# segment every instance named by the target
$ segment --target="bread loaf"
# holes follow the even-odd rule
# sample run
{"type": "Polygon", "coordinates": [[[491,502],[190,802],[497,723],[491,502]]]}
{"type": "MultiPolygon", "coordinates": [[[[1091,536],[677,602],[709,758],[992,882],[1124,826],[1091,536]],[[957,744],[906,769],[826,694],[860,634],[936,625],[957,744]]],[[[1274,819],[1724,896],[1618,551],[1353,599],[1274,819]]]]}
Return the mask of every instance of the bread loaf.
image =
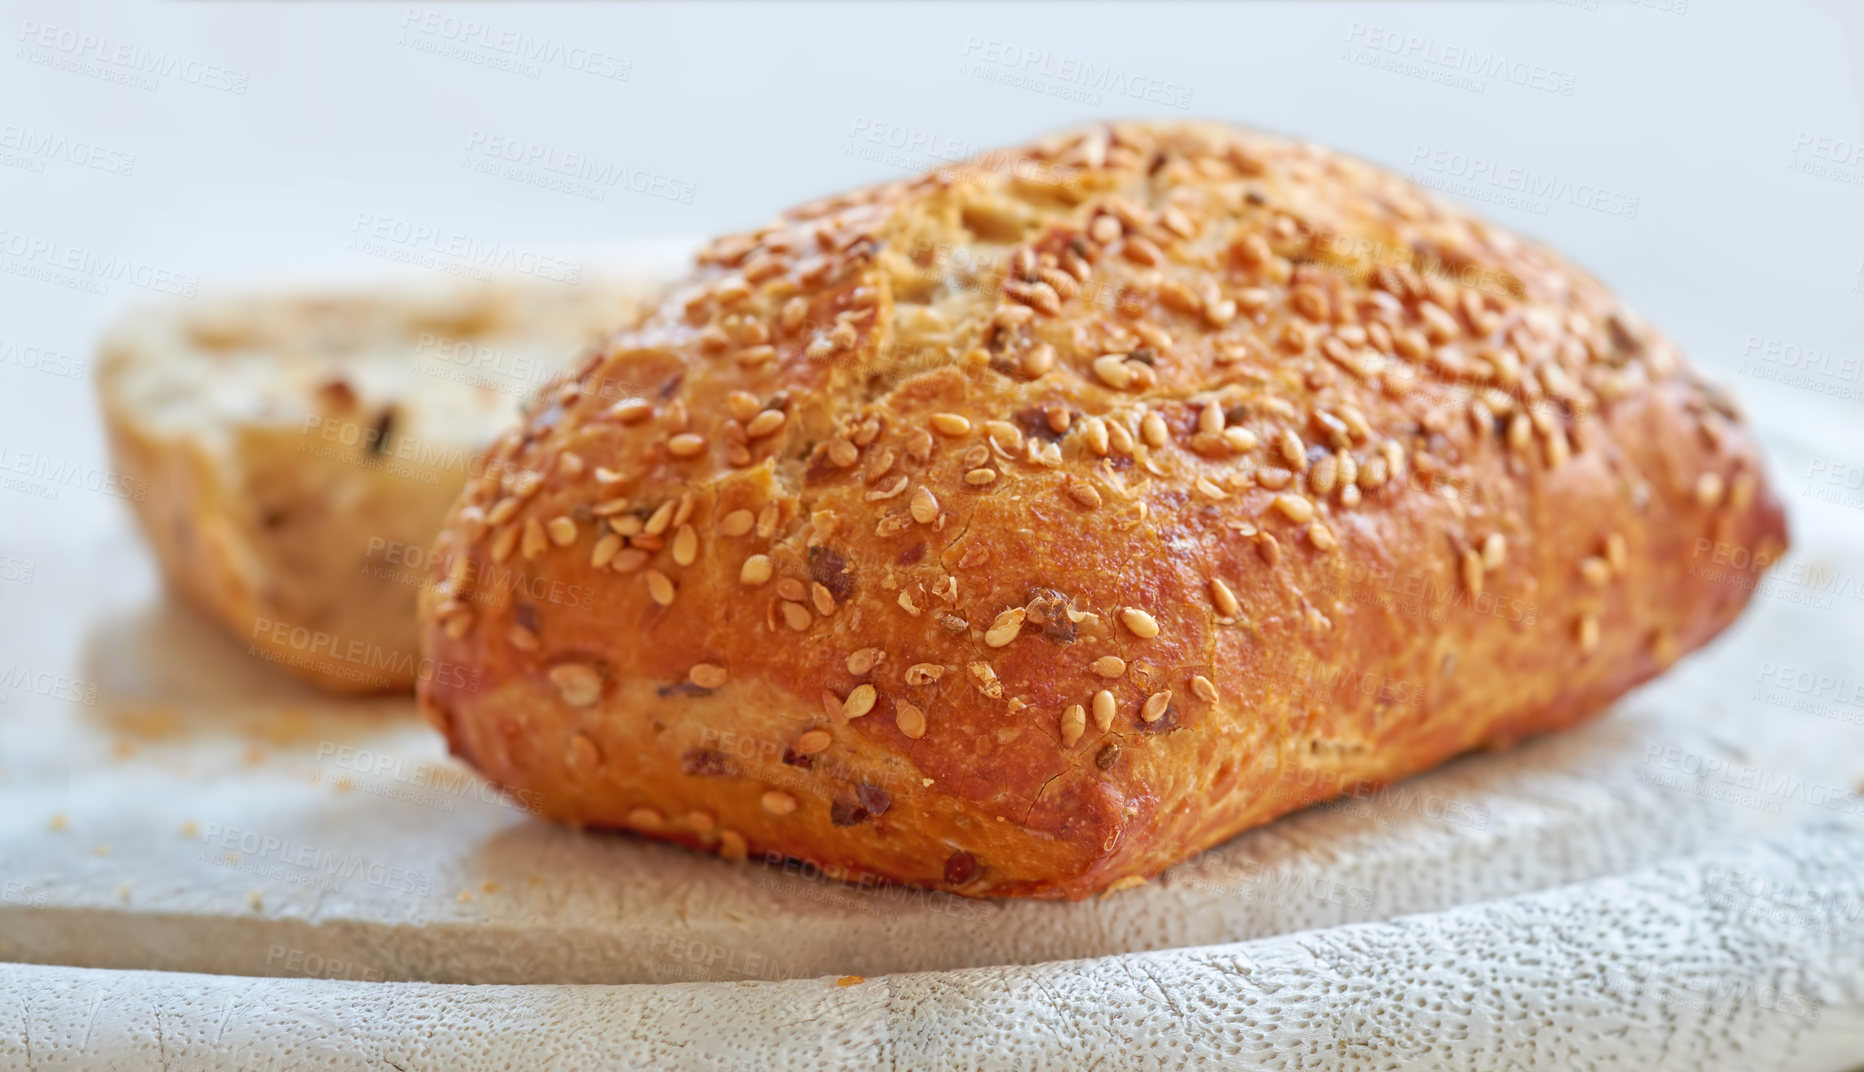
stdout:
{"type": "Polygon", "coordinates": [[[414,611],[434,533],[471,473],[484,471],[486,445],[517,416],[524,395],[549,383],[591,340],[629,320],[638,285],[499,284],[326,295],[226,296],[138,311],[117,324],[102,343],[97,382],[116,468],[148,484],[134,505],[169,584],[224,625],[253,655],[336,691],[359,693],[406,691],[436,667],[421,663],[414,611]]]}
{"type": "Polygon", "coordinates": [[[420,702],[458,754],[550,816],[720,852],[798,857],[850,881],[898,881],[974,895],[1078,898],[1139,883],[1177,860],[1292,809],[1401,778],[1462,753],[1573,725],[1712,637],[1740,611],[1746,591],[1690,574],[1690,550],[1706,539],[1777,555],[1786,540],[1782,512],[1732,404],[1599,283],[1549,251],[1446,205],[1394,175],[1322,149],[1214,125],[1128,124],[1045,138],[1021,150],[801,206],[759,231],[719,239],[639,327],[613,336],[495,448],[498,469],[471,481],[441,535],[423,613],[428,657],[472,669],[472,682],[423,681],[420,702]],[[481,591],[478,578],[501,571],[597,592],[591,607],[481,591]]]}

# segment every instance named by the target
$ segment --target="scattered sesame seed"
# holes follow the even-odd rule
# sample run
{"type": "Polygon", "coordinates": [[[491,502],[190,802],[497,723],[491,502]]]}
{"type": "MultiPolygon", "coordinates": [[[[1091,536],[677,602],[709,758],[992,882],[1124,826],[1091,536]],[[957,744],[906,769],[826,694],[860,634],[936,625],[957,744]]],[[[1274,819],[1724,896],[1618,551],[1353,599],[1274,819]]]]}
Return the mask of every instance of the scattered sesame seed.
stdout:
{"type": "Polygon", "coordinates": [[[726,669],[719,665],[707,663],[694,664],[689,673],[689,680],[693,685],[707,689],[716,689],[725,684],[728,677],[726,669]]]}
{"type": "Polygon", "coordinates": [[[1141,423],[1141,434],[1144,441],[1153,448],[1162,448],[1168,440],[1168,430],[1162,418],[1156,413],[1147,413],[1141,423]]]}
{"type": "Polygon", "coordinates": [[[741,567],[740,574],[741,583],[754,587],[767,583],[773,575],[773,562],[767,555],[755,554],[747,557],[741,567]]]}
{"type": "Polygon", "coordinates": [[[933,683],[941,678],[945,671],[945,667],[935,663],[918,663],[908,668],[904,675],[906,683],[911,686],[922,686],[933,683]]]}
{"type": "Polygon", "coordinates": [[[921,486],[914,490],[909,507],[909,511],[914,520],[921,524],[928,524],[937,519],[939,512],[939,505],[935,496],[928,488],[921,486]]]}
{"type": "Polygon", "coordinates": [[[1125,360],[1125,355],[1117,354],[1109,354],[1096,359],[1092,366],[1095,375],[1105,386],[1118,390],[1124,389],[1131,385],[1135,375],[1125,360]]]}
{"type": "Polygon", "coordinates": [[[895,701],[896,725],[906,737],[917,740],[924,736],[927,726],[925,715],[917,706],[905,701],[895,701]]]}
{"type": "Polygon", "coordinates": [[[877,701],[877,690],[873,684],[864,683],[855,687],[843,701],[842,714],[849,719],[863,717],[872,711],[877,701]]]}
{"type": "Polygon", "coordinates": [[[1219,615],[1225,618],[1236,618],[1240,612],[1240,605],[1234,593],[1223,580],[1212,577],[1209,584],[1213,604],[1219,615]]]}
{"type": "Polygon", "coordinates": [[[1278,435],[1276,443],[1280,456],[1289,467],[1298,472],[1305,471],[1308,466],[1304,444],[1300,436],[1291,429],[1284,429],[1278,435]]]}
{"type": "Polygon", "coordinates": [[[592,552],[590,563],[593,568],[603,568],[608,566],[622,546],[622,538],[617,534],[609,533],[597,540],[592,552]]]}
{"type": "Polygon", "coordinates": [[[1338,547],[1337,539],[1328,526],[1321,522],[1315,521],[1308,526],[1307,533],[1308,537],[1313,546],[1324,552],[1333,550],[1338,547]]]}
{"type": "Polygon", "coordinates": [[[1291,494],[1278,494],[1271,504],[1289,520],[1301,525],[1312,520],[1316,511],[1311,501],[1299,495],[1291,494]]]}
{"type": "Polygon", "coordinates": [[[1506,539],[1500,532],[1489,534],[1484,540],[1481,551],[1484,568],[1491,572],[1500,568],[1506,558],[1506,539]]]}
{"type": "Polygon", "coordinates": [[[527,518],[523,526],[522,535],[521,553],[526,560],[533,559],[549,546],[549,540],[541,523],[536,518],[527,518]]]}
{"type": "Polygon", "coordinates": [[[1200,475],[1194,482],[1194,489],[1204,498],[1213,501],[1221,501],[1227,498],[1227,492],[1208,477],[1200,475]]]}
{"type": "Polygon", "coordinates": [[[642,531],[647,535],[656,536],[663,534],[673,521],[673,516],[677,506],[677,501],[669,500],[655,510],[647,520],[642,531]]]}
{"type": "Polygon", "coordinates": [[[1073,747],[1083,736],[1086,726],[1086,712],[1082,704],[1069,705],[1063,712],[1060,721],[1060,731],[1063,747],[1073,747]]]}
{"type": "Polygon", "coordinates": [[[754,440],[770,435],[782,427],[786,421],[787,415],[783,410],[767,409],[760,412],[746,424],[745,433],[749,438],[754,440]]]}
{"type": "Polygon", "coordinates": [[[486,515],[486,524],[493,526],[499,526],[512,518],[521,504],[517,498],[506,497],[499,500],[486,515]]]}
{"type": "Polygon", "coordinates": [[[987,467],[973,469],[967,472],[963,478],[968,485],[977,486],[988,485],[996,480],[998,476],[996,470],[987,467]]]}
{"type": "Polygon", "coordinates": [[[506,635],[507,642],[513,647],[528,652],[538,650],[540,646],[538,638],[532,630],[520,624],[513,624],[508,629],[506,635]]]}
{"type": "Polygon", "coordinates": [[[1719,473],[1711,471],[1702,473],[1697,480],[1694,487],[1694,493],[1697,504],[1706,509],[1712,509],[1721,503],[1725,489],[1725,480],[1719,473]]]}
{"type": "Polygon", "coordinates": [[[590,666],[574,663],[566,663],[551,668],[547,675],[558,691],[564,702],[576,707],[586,707],[594,704],[599,697],[601,689],[601,678],[590,666]]]}
{"type": "Polygon", "coordinates": [[[747,509],[740,509],[726,514],[721,520],[718,527],[721,534],[730,537],[742,536],[750,532],[755,520],[753,513],[747,509]]]}
{"type": "Polygon", "coordinates": [[[635,829],[648,830],[659,830],[664,824],[664,816],[659,810],[646,806],[640,806],[630,810],[627,819],[629,825],[635,829]]]}
{"type": "Polygon", "coordinates": [[[673,582],[660,571],[651,569],[646,571],[644,575],[650,595],[654,602],[662,606],[669,606],[674,600],[676,592],[673,582]]]}
{"type": "Polygon", "coordinates": [[[793,813],[797,807],[797,800],[787,792],[772,789],[763,793],[760,799],[764,810],[774,815],[787,815],[793,813]]]}
{"type": "Polygon", "coordinates": [[[706,443],[705,438],[693,433],[680,433],[669,438],[667,442],[667,451],[676,458],[690,458],[699,454],[705,449],[706,443]]]}
{"type": "Polygon", "coordinates": [[[1159,634],[1160,628],[1154,617],[1142,609],[1128,606],[1122,609],[1120,613],[1122,621],[1131,632],[1143,639],[1151,639],[1159,634]]]}
{"type": "Polygon", "coordinates": [[[805,632],[813,623],[813,619],[806,607],[799,603],[785,601],[782,605],[782,612],[786,625],[794,631],[805,632]]]}
{"type": "Polygon", "coordinates": [[[672,555],[676,563],[682,567],[692,565],[697,556],[697,535],[693,526],[689,523],[680,526],[675,536],[672,546],[672,555]]]}
{"type": "Polygon", "coordinates": [[[1202,675],[1194,675],[1191,679],[1191,685],[1193,693],[1204,701],[1213,703],[1217,701],[1219,695],[1213,683],[1206,677],[1202,675]]]}
{"type": "Polygon", "coordinates": [[[1589,556],[1581,560],[1579,567],[1579,573],[1586,582],[1597,587],[1603,587],[1609,584],[1612,574],[1611,566],[1606,559],[1596,556],[1589,556]]]}
{"type": "Polygon", "coordinates": [[[1115,655],[1107,655],[1098,658],[1092,663],[1093,672],[1104,678],[1115,679],[1122,677],[1126,669],[1126,663],[1124,659],[1115,655]]]}
{"type": "Polygon", "coordinates": [[[721,858],[733,861],[742,861],[746,859],[748,854],[748,843],[741,833],[731,830],[722,830],[720,834],[720,844],[719,853],[721,858]]]}
{"type": "Polygon", "coordinates": [[[1110,729],[1117,710],[1115,698],[1111,692],[1103,689],[1096,693],[1092,701],[1094,719],[1097,728],[1104,732],[1110,729]]]}
{"type": "Polygon", "coordinates": [[[953,413],[935,413],[930,419],[931,426],[940,434],[950,437],[959,437],[968,433],[972,426],[969,419],[961,415],[953,413]]]}
{"type": "Polygon", "coordinates": [[[646,564],[650,557],[647,551],[637,548],[627,548],[618,552],[611,561],[610,568],[619,573],[628,573],[639,569],[646,564]]]}
{"type": "Polygon", "coordinates": [[[1103,503],[1103,498],[1094,486],[1088,483],[1070,478],[1065,486],[1066,493],[1073,502],[1087,509],[1098,509],[1103,503]]]}
{"type": "Polygon", "coordinates": [[[1615,533],[1611,533],[1606,538],[1604,546],[1606,560],[1614,572],[1623,573],[1628,565],[1628,554],[1626,542],[1622,535],[1615,533]]]}
{"type": "Polygon", "coordinates": [[[885,654],[881,649],[870,647],[860,649],[850,654],[846,661],[846,668],[850,674],[859,675],[864,675],[885,660],[885,654]]]}
{"type": "Polygon", "coordinates": [[[777,593],[780,599],[793,602],[801,602],[807,598],[808,593],[801,580],[793,577],[786,577],[778,581],[777,593]]]}
{"type": "Polygon", "coordinates": [[[810,594],[811,600],[816,609],[817,613],[825,617],[833,615],[836,609],[836,604],[832,593],[827,587],[819,582],[814,582],[811,586],[810,594]]]}
{"type": "Polygon", "coordinates": [[[1024,608],[1015,608],[1001,612],[997,617],[990,629],[985,633],[984,640],[987,646],[994,648],[1004,647],[1016,639],[1019,635],[1027,613],[1024,608]]]}
{"type": "Polygon", "coordinates": [[[1590,653],[1597,648],[1600,637],[1600,623],[1595,615],[1588,614],[1582,616],[1579,620],[1577,630],[1577,638],[1582,652],[1590,653]]]}
{"type": "Polygon", "coordinates": [[[1163,690],[1150,696],[1145,702],[1140,712],[1142,720],[1148,723],[1155,722],[1164,715],[1173,695],[1171,690],[1163,690]]]}
{"type": "Polygon", "coordinates": [[[794,746],[794,751],[801,755],[814,755],[826,750],[832,743],[833,738],[831,733],[822,729],[813,729],[805,732],[798,737],[794,746]]]}
{"type": "Polygon", "coordinates": [[[1460,561],[1461,578],[1466,589],[1474,596],[1480,596],[1484,589],[1484,569],[1482,557],[1479,552],[1472,549],[1463,551],[1460,561]]]}

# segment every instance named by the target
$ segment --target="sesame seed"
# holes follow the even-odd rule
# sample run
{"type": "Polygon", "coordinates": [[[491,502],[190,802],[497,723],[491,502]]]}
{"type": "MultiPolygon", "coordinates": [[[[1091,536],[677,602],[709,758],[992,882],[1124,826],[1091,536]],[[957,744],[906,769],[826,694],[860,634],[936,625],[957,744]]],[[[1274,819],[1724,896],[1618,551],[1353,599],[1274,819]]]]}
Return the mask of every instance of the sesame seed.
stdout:
{"type": "Polygon", "coordinates": [[[777,593],[781,599],[793,602],[801,602],[806,598],[808,593],[800,579],[789,577],[782,579],[778,582],[777,593]]]}
{"type": "Polygon", "coordinates": [[[826,750],[831,744],[833,739],[832,734],[826,730],[816,729],[805,732],[798,737],[793,747],[794,751],[801,755],[814,755],[826,750]]]}
{"type": "Polygon", "coordinates": [[[1125,360],[1124,355],[1110,354],[1096,359],[1092,366],[1095,375],[1105,386],[1118,390],[1124,389],[1131,385],[1135,374],[1125,360]]]}
{"type": "Polygon", "coordinates": [[[658,570],[648,570],[644,575],[652,600],[662,606],[668,606],[675,600],[675,587],[670,579],[658,570]]]}
{"type": "Polygon", "coordinates": [[[786,625],[794,631],[805,632],[813,623],[813,618],[806,607],[796,602],[784,602],[781,606],[786,625]]]}
{"type": "Polygon", "coordinates": [[[943,665],[932,663],[919,663],[909,667],[904,676],[906,683],[912,686],[923,686],[939,680],[945,671],[943,665]]]}
{"type": "Polygon", "coordinates": [[[748,844],[743,835],[733,830],[728,829],[720,831],[720,841],[719,854],[722,859],[734,861],[742,861],[746,859],[748,854],[748,844]]]}
{"type": "Polygon", "coordinates": [[[772,789],[762,794],[761,799],[761,804],[764,810],[774,815],[787,815],[793,813],[797,807],[797,800],[787,792],[772,789]]]}
{"type": "Polygon", "coordinates": [[[1089,450],[1097,456],[1105,456],[1109,449],[1109,434],[1106,422],[1101,417],[1089,417],[1081,422],[1082,435],[1089,450]]]}
{"type": "Polygon", "coordinates": [[[1482,545],[1482,557],[1484,568],[1490,572],[1500,568],[1506,558],[1506,538],[1500,533],[1491,533],[1485,539],[1482,545]]]}
{"type": "Polygon", "coordinates": [[[827,454],[830,462],[839,468],[850,468],[859,458],[859,449],[850,440],[837,438],[829,443],[827,454]]]}
{"type": "Polygon", "coordinates": [[[669,438],[667,442],[667,451],[676,458],[690,458],[696,456],[705,449],[706,443],[704,437],[691,433],[680,433],[669,438]]]}
{"type": "Polygon", "coordinates": [[[928,524],[937,519],[939,512],[939,507],[936,497],[928,488],[922,486],[914,490],[909,507],[909,511],[914,520],[921,524],[928,524]]]}
{"type": "Polygon", "coordinates": [[[877,701],[877,689],[871,684],[864,683],[855,687],[844,700],[842,707],[842,714],[849,719],[863,717],[872,711],[877,701]]]}
{"type": "Polygon", "coordinates": [[[936,413],[930,418],[930,422],[935,431],[949,437],[958,437],[967,434],[971,428],[971,423],[969,419],[961,415],[952,413],[936,413]]]}
{"type": "Polygon", "coordinates": [[[656,509],[647,520],[642,531],[647,535],[656,536],[663,534],[672,523],[677,504],[674,500],[669,500],[656,509]]]}
{"type": "Polygon", "coordinates": [[[551,541],[558,546],[567,546],[575,541],[577,534],[577,529],[575,521],[567,516],[560,516],[550,520],[545,527],[547,533],[551,541]]]}
{"type": "Polygon", "coordinates": [[[521,504],[516,498],[506,497],[499,500],[486,515],[486,524],[493,526],[502,525],[513,517],[521,504]]]}
{"type": "Polygon", "coordinates": [[[689,673],[689,680],[693,685],[707,689],[715,689],[725,684],[728,675],[725,667],[707,663],[694,664],[689,673]]]}
{"type": "Polygon", "coordinates": [[[748,422],[745,428],[746,435],[752,439],[762,438],[775,432],[783,426],[788,416],[782,410],[767,409],[760,412],[748,422]]]}
{"type": "Polygon", "coordinates": [[[849,673],[856,675],[862,675],[867,673],[884,660],[885,654],[881,649],[869,647],[857,650],[849,655],[846,661],[846,667],[849,673]]]}
{"type": "Polygon", "coordinates": [[[1277,437],[1277,448],[1283,460],[1292,469],[1298,472],[1307,470],[1305,446],[1300,436],[1291,429],[1283,429],[1277,437]]]}
{"type": "Polygon", "coordinates": [[[1293,494],[1278,494],[1271,504],[1289,520],[1299,524],[1305,523],[1313,519],[1315,512],[1312,502],[1302,496],[1293,494]]]}
{"type": "Polygon", "coordinates": [[[1093,672],[1104,678],[1115,679],[1122,677],[1126,669],[1126,663],[1124,659],[1115,655],[1106,655],[1095,660],[1092,665],[1093,672]]]}
{"type": "Polygon", "coordinates": [[[1096,693],[1092,702],[1094,719],[1097,728],[1104,732],[1111,727],[1116,711],[1116,702],[1112,692],[1103,689],[1096,693]]]}
{"type": "Polygon", "coordinates": [[[1038,378],[1052,369],[1054,362],[1054,348],[1045,342],[1031,348],[1022,355],[1021,363],[1024,374],[1032,378],[1038,378]]]}
{"type": "Polygon", "coordinates": [[[533,559],[549,545],[549,541],[542,526],[536,518],[529,518],[524,522],[521,550],[523,557],[528,560],[533,559]]]}
{"type": "Polygon", "coordinates": [[[1133,607],[1126,607],[1121,610],[1121,620],[1131,632],[1143,639],[1150,639],[1156,637],[1160,631],[1159,625],[1152,615],[1139,608],[1133,607]]]}
{"type": "Polygon", "coordinates": [[[1088,509],[1097,509],[1103,504],[1102,496],[1093,485],[1070,478],[1066,486],[1066,492],[1070,499],[1078,505],[1088,509]]]}
{"type": "Polygon", "coordinates": [[[1194,482],[1194,489],[1203,497],[1212,501],[1221,501],[1227,498],[1227,492],[1208,477],[1200,475],[1194,482]]]}
{"type": "Polygon", "coordinates": [[[536,634],[522,625],[514,624],[507,630],[506,637],[507,641],[511,646],[520,650],[529,652],[538,650],[540,645],[536,634]]]}
{"type": "Polygon", "coordinates": [[[1086,725],[1086,712],[1082,704],[1069,705],[1063,712],[1060,721],[1060,731],[1063,747],[1073,747],[1084,734],[1086,725]]]}
{"type": "Polygon", "coordinates": [[[1600,625],[1596,615],[1586,614],[1579,619],[1577,630],[1577,639],[1582,651],[1589,653],[1597,648],[1600,637],[1600,625]]]}
{"type": "Polygon", "coordinates": [[[968,485],[977,486],[988,485],[997,479],[998,474],[993,468],[976,468],[967,472],[963,478],[968,485]]]}
{"type": "Polygon", "coordinates": [[[1337,458],[1333,456],[1326,456],[1317,461],[1309,473],[1310,490],[1317,496],[1324,498],[1332,492],[1339,477],[1337,458]]]}
{"type": "Polygon", "coordinates": [[[1155,722],[1164,715],[1173,695],[1170,690],[1164,690],[1150,696],[1143,705],[1140,713],[1142,720],[1148,723],[1155,722]]]}
{"type": "Polygon", "coordinates": [[[1219,695],[1215,686],[1208,678],[1202,675],[1194,675],[1191,679],[1192,691],[1202,700],[1213,703],[1217,701],[1219,695]]]}
{"type": "Polygon", "coordinates": [[[1706,509],[1712,509],[1721,503],[1725,489],[1725,479],[1718,473],[1710,471],[1700,475],[1694,486],[1694,493],[1697,504],[1706,509]]]}
{"type": "Polygon", "coordinates": [[[721,520],[718,527],[721,534],[730,537],[742,536],[750,532],[755,520],[753,513],[747,509],[740,509],[726,514],[721,520]]]}
{"type": "Polygon", "coordinates": [[[712,830],[716,824],[716,818],[708,811],[696,809],[688,812],[685,818],[687,825],[695,831],[703,833],[712,830]]]}
{"type": "Polygon", "coordinates": [[[814,582],[811,587],[811,599],[819,615],[826,616],[834,615],[836,604],[833,595],[827,587],[819,582],[814,582]]]}
{"type": "Polygon", "coordinates": [[[573,478],[579,476],[584,470],[585,463],[580,455],[572,451],[563,451],[559,457],[559,470],[565,475],[573,478]]]}
{"type": "Polygon", "coordinates": [[[619,573],[628,573],[639,569],[646,564],[650,557],[647,551],[637,548],[627,548],[618,552],[611,561],[610,568],[619,573]]]}
{"type": "Polygon", "coordinates": [[[924,736],[927,726],[925,715],[921,709],[910,703],[903,701],[895,701],[896,727],[908,738],[917,740],[924,736]]]}
{"type": "Polygon", "coordinates": [[[601,688],[601,678],[591,667],[581,664],[569,663],[552,667],[547,674],[564,702],[576,707],[585,707],[594,704],[599,697],[601,688]]]}
{"type": "Polygon", "coordinates": [[[1586,582],[1597,587],[1604,587],[1609,583],[1612,573],[1611,567],[1605,559],[1595,556],[1589,556],[1581,560],[1579,567],[1579,573],[1586,582]]]}
{"type": "Polygon", "coordinates": [[[1240,612],[1240,605],[1233,592],[1225,582],[1217,578],[1211,578],[1209,584],[1213,603],[1220,616],[1227,618],[1236,618],[1240,612]]]}
{"type": "Polygon", "coordinates": [[[1628,553],[1625,539],[1619,533],[1611,533],[1605,539],[1605,557],[1614,572],[1624,573],[1628,563],[1628,553]]]}
{"type": "MultiPolygon", "coordinates": [[[[597,502],[589,509],[595,517],[612,517],[627,509],[630,501],[624,497],[617,497],[597,502]]],[[[638,523],[638,518],[634,520],[638,523]]]]}
{"type": "Polygon", "coordinates": [[[1015,640],[1019,635],[1027,613],[1024,608],[1014,608],[1000,613],[984,636],[985,643],[991,648],[1001,648],[1015,640]]]}
{"type": "Polygon", "coordinates": [[[646,806],[639,806],[630,810],[627,817],[628,824],[635,829],[648,830],[658,830],[664,825],[664,816],[659,810],[646,806]]]}
{"type": "Polygon", "coordinates": [[[1164,446],[1168,439],[1168,430],[1162,418],[1157,413],[1147,413],[1141,423],[1141,432],[1143,440],[1150,446],[1154,448],[1159,448],[1164,446]]]}
{"type": "Polygon", "coordinates": [[[1244,452],[1254,449],[1259,443],[1258,437],[1250,430],[1243,427],[1238,426],[1225,428],[1221,434],[1225,443],[1238,452],[1244,452]]]}
{"type": "Polygon", "coordinates": [[[760,412],[761,406],[756,396],[741,390],[734,390],[727,397],[727,407],[733,418],[741,422],[748,422],[760,412]]]}
{"type": "Polygon", "coordinates": [[[1321,522],[1315,521],[1308,527],[1307,534],[1310,541],[1317,549],[1324,552],[1333,550],[1338,547],[1337,539],[1328,526],[1321,522]]]}
{"type": "Polygon", "coordinates": [[[1480,596],[1484,588],[1484,571],[1482,558],[1479,552],[1472,549],[1463,551],[1460,561],[1460,574],[1465,587],[1473,596],[1480,596]]]}
{"type": "Polygon", "coordinates": [[[690,523],[681,525],[675,536],[672,547],[672,554],[676,563],[682,567],[692,565],[697,556],[697,538],[695,528],[690,523]]]}
{"type": "Polygon", "coordinates": [[[1221,406],[1217,401],[1211,400],[1199,411],[1198,422],[1199,431],[1208,434],[1220,434],[1224,431],[1225,423],[1225,416],[1221,406]]]}

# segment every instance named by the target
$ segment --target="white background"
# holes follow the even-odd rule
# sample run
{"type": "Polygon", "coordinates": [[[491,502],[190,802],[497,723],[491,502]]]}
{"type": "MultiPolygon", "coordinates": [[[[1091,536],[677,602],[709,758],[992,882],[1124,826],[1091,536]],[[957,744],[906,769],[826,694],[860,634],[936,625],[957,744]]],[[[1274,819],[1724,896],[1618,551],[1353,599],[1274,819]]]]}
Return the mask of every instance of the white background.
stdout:
{"type": "MultiPolygon", "coordinates": [[[[1809,5],[1662,0],[1523,4],[743,4],[69,3],[5,1],[0,22],[0,448],[43,451],[62,464],[105,465],[86,376],[63,377],[21,366],[26,348],[88,361],[100,328],[125,307],[196,279],[201,290],[285,280],[340,284],[424,272],[351,248],[363,218],[428,229],[444,242],[558,254],[593,271],[621,243],[694,237],[759,223],[790,203],[1100,116],[1211,116],[1301,135],[1433,180],[1463,181],[1489,215],[1551,242],[1611,283],[1716,376],[1776,414],[1770,436],[1818,428],[1820,441],[1853,443],[1842,463],[1864,465],[1859,382],[1815,375],[1811,387],[1785,387],[1742,372],[1750,340],[1831,354],[1832,365],[1864,356],[1864,194],[1854,4],[1809,5]],[[510,138],[565,164],[575,155],[619,178],[595,199],[470,170],[472,146],[510,138]],[[1467,175],[1479,159],[1565,193],[1510,205],[1506,187],[1467,175]],[[91,264],[89,291],[20,274],[72,256],[91,264]],[[1507,62],[1500,76],[1456,72],[1456,57],[1507,62]],[[1083,85],[1072,72],[1112,68],[1121,81],[1083,85]],[[632,191],[654,181],[689,201],[632,191]],[[1806,173],[1805,165],[1835,167],[1852,182],[1806,173]],[[97,69],[134,74],[140,86],[97,77],[97,69]],[[1515,71],[1553,89],[1516,84],[1515,71]]],[[[47,501],[0,490],[0,527],[22,512],[55,512],[67,523],[122,504],[93,494],[47,501]]]]}

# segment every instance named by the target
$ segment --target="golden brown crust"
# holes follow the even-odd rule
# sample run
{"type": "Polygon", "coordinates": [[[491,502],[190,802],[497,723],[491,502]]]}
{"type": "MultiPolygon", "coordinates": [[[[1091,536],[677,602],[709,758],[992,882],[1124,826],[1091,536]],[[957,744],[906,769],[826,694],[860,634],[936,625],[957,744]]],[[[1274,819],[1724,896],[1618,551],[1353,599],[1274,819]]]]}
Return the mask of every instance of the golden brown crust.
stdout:
{"type": "Polygon", "coordinates": [[[640,328],[617,336],[498,448],[510,471],[469,485],[438,551],[461,566],[422,597],[428,654],[481,672],[476,688],[424,683],[421,702],[457,752],[552,816],[717,850],[802,857],[837,875],[889,879],[974,895],[1072,897],[1133,884],[1193,852],[1304,804],[1584,719],[1729,623],[1746,593],[1689,575],[1689,551],[1701,537],[1779,553],[1785,529],[1750,440],[1726,401],[1687,372],[1674,348],[1566,262],[1354,159],[1221,126],[1103,127],[797,209],[763,231],[721,239],[640,328]],[[499,572],[596,590],[591,609],[479,597],[476,587],[499,572]]]}

